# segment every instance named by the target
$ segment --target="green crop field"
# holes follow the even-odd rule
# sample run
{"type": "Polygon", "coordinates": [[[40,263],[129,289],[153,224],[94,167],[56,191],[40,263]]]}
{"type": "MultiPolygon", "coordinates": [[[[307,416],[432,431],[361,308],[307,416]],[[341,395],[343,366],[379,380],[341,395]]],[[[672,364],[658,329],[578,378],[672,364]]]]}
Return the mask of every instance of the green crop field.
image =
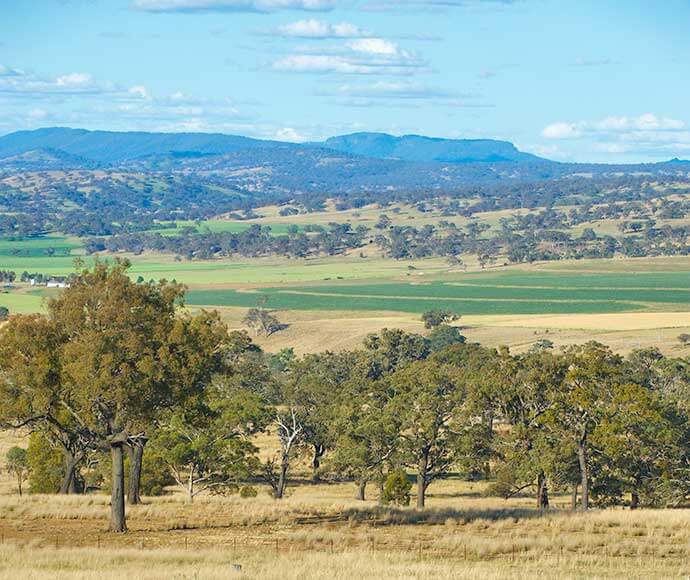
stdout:
{"type": "Polygon", "coordinates": [[[251,292],[232,290],[192,290],[187,297],[190,305],[240,306],[245,307],[254,305],[259,295],[268,295],[270,307],[282,309],[311,310],[385,310],[418,313],[433,307],[441,307],[467,314],[599,313],[676,308],[684,310],[690,306],[690,291],[688,284],[689,273],[668,273],[664,275],[635,275],[609,274],[581,276],[542,273],[532,276],[524,274],[490,274],[473,276],[465,282],[436,282],[417,284],[401,282],[315,285],[284,288],[272,287],[251,292]]]}

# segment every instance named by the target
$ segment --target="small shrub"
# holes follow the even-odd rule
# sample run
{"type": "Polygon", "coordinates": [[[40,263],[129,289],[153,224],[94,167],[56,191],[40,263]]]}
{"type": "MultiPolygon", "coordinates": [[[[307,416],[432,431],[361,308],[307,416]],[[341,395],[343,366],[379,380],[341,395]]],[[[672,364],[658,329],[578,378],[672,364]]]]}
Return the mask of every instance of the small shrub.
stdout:
{"type": "Polygon", "coordinates": [[[258,493],[257,489],[255,487],[251,486],[244,486],[240,489],[239,494],[241,498],[252,498],[257,497],[258,493]]]}
{"type": "Polygon", "coordinates": [[[408,506],[410,502],[410,492],[412,485],[405,472],[400,469],[389,474],[385,482],[383,490],[382,500],[385,505],[392,504],[400,506],[408,506]]]}

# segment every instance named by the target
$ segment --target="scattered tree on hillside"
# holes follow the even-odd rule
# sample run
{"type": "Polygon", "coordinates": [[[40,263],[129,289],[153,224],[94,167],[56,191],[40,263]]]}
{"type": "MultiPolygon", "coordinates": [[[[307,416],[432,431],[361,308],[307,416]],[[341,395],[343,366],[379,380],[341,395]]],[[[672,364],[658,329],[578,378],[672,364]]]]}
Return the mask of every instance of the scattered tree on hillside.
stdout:
{"type": "Polygon", "coordinates": [[[424,323],[425,328],[432,329],[444,324],[448,324],[459,319],[459,315],[449,310],[443,309],[434,309],[423,312],[421,318],[424,323]]]}

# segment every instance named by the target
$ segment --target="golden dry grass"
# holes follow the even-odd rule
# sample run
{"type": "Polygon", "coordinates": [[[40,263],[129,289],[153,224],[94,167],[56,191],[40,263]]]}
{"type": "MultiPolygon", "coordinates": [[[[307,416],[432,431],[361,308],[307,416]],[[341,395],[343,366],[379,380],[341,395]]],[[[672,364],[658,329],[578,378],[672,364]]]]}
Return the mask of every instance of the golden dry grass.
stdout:
{"type": "MultiPolygon", "coordinates": [[[[656,346],[667,356],[685,357],[690,355],[690,346],[682,346],[677,338],[680,333],[690,333],[690,313],[659,313],[636,312],[620,314],[516,315],[486,316],[463,316],[459,323],[463,333],[469,340],[491,347],[506,345],[514,352],[523,352],[538,340],[548,338],[558,347],[585,342],[593,339],[609,345],[615,351],[625,355],[635,348],[656,346]]],[[[281,321],[289,325],[287,329],[268,337],[252,337],[268,352],[276,352],[282,348],[293,347],[298,354],[311,353],[327,350],[336,351],[359,348],[367,335],[385,328],[399,328],[409,332],[426,333],[419,316],[400,312],[365,312],[285,311],[278,314],[281,321]]],[[[224,318],[232,329],[243,329],[241,321],[246,312],[244,308],[218,308],[224,318]]]]}
{"type": "MultiPolygon", "coordinates": [[[[0,578],[67,579],[162,578],[197,579],[236,578],[299,579],[336,578],[488,578],[685,578],[690,570],[690,510],[605,510],[582,514],[568,511],[569,497],[553,495],[551,511],[542,513],[533,508],[533,498],[526,496],[506,500],[486,496],[486,483],[450,479],[434,482],[429,489],[427,508],[423,513],[412,508],[383,508],[377,505],[377,491],[370,485],[365,502],[355,500],[355,485],[349,482],[313,484],[302,479],[292,482],[283,501],[272,500],[265,486],[258,485],[259,495],[253,498],[201,496],[190,506],[180,494],[144,499],[144,504],[128,508],[129,534],[108,534],[109,496],[102,494],[79,496],[18,496],[4,477],[0,492],[0,578]],[[241,571],[234,570],[233,563],[243,566],[241,571]]],[[[2,451],[21,441],[21,435],[4,433],[0,437],[2,451]]],[[[304,461],[295,467],[295,477],[304,478],[309,470],[304,461]]],[[[268,452],[274,442],[264,438],[257,443],[268,452]]]]}
{"type": "Polygon", "coordinates": [[[562,509],[566,498],[558,498],[556,510],[543,515],[532,509],[529,497],[507,501],[481,497],[482,485],[448,480],[432,485],[428,511],[377,508],[373,502],[354,502],[352,484],[302,485],[280,503],[263,494],[253,499],[206,497],[191,507],[177,497],[147,499],[145,505],[130,510],[130,534],[120,535],[106,534],[107,498],[103,496],[55,498],[45,496],[0,498],[0,528],[4,545],[0,546],[0,578],[198,578],[451,578],[686,578],[690,543],[690,510],[595,511],[589,514],[572,514],[562,509]],[[241,564],[242,572],[233,570],[232,564],[241,564]]]}

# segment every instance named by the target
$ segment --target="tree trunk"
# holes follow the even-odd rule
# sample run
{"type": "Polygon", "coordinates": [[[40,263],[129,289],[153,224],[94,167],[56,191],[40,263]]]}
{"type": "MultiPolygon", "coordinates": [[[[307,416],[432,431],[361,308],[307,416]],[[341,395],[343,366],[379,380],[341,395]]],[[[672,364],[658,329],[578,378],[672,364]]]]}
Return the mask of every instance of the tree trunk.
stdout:
{"type": "Polygon", "coordinates": [[[115,532],[127,532],[125,512],[125,496],[124,459],[123,442],[117,441],[113,441],[110,446],[112,467],[111,480],[111,516],[110,531],[115,532]]]}
{"type": "Polygon", "coordinates": [[[128,505],[137,505],[141,503],[140,490],[142,467],[144,448],[148,439],[142,438],[137,438],[131,445],[127,447],[129,459],[129,474],[127,498],[128,505]]]}
{"type": "Polygon", "coordinates": [[[427,484],[428,451],[424,450],[420,458],[418,466],[417,483],[417,509],[424,509],[425,505],[425,495],[427,484]]]}
{"type": "Polygon", "coordinates": [[[578,485],[579,484],[575,483],[572,488],[571,497],[571,508],[573,512],[577,509],[578,491],[578,485]]]}
{"type": "Polygon", "coordinates": [[[187,486],[187,502],[192,505],[194,498],[194,469],[195,468],[191,467],[188,479],[187,486]]]}
{"type": "Polygon", "coordinates": [[[75,457],[70,451],[63,450],[65,466],[65,472],[59,491],[60,494],[76,494],[76,469],[82,457],[75,457]]]}
{"type": "Polygon", "coordinates": [[[538,475],[537,482],[537,508],[540,510],[549,509],[549,500],[547,480],[545,475],[543,471],[540,471],[538,475]]]}
{"type": "Polygon", "coordinates": [[[384,484],[384,479],[383,474],[382,472],[378,480],[378,500],[377,502],[379,506],[383,506],[384,484]]]}
{"type": "Polygon", "coordinates": [[[288,458],[283,458],[281,463],[278,482],[275,490],[274,491],[274,499],[282,499],[283,497],[287,481],[287,475],[289,464],[288,458]]]}
{"type": "Polygon", "coordinates": [[[312,481],[316,482],[320,480],[319,472],[320,464],[320,460],[323,455],[325,451],[325,446],[316,442],[314,445],[314,451],[312,461],[312,481]]]}
{"type": "Polygon", "coordinates": [[[358,485],[357,500],[361,501],[365,501],[365,495],[366,491],[367,481],[366,479],[361,479],[358,483],[358,485]]]}
{"type": "Polygon", "coordinates": [[[23,480],[23,474],[18,474],[17,477],[17,481],[18,493],[21,498],[23,495],[23,490],[22,486],[23,480]]]}
{"type": "Polygon", "coordinates": [[[639,506],[639,495],[637,491],[633,490],[631,493],[630,509],[633,510],[637,509],[639,506]]]}
{"type": "Polygon", "coordinates": [[[589,484],[588,461],[586,445],[586,434],[584,434],[578,443],[578,459],[580,471],[582,492],[581,503],[581,507],[583,511],[587,511],[589,507],[589,484]]]}

